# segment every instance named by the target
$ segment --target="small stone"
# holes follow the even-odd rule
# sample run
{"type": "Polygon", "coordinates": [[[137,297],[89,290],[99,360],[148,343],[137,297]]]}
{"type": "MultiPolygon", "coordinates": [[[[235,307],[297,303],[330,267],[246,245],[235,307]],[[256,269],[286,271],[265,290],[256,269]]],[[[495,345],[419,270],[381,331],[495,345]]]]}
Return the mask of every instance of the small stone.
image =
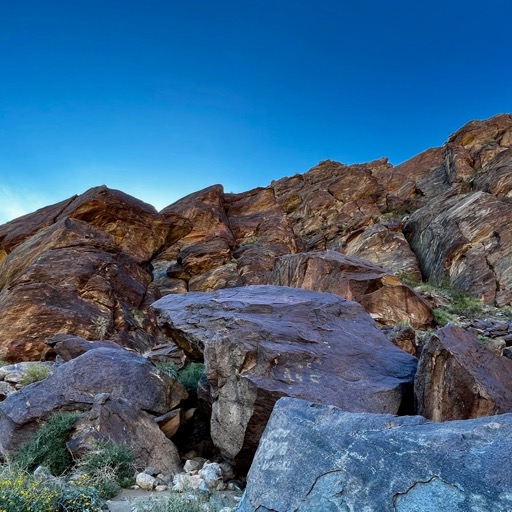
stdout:
{"type": "Polygon", "coordinates": [[[187,473],[191,473],[194,471],[198,471],[200,468],[200,464],[198,461],[194,460],[187,460],[184,465],[184,471],[187,473]]]}
{"type": "Polygon", "coordinates": [[[157,485],[154,489],[155,491],[160,492],[166,491],[168,488],[168,486],[166,485],[160,484],[162,485],[157,485]]]}
{"type": "Polygon", "coordinates": [[[220,463],[220,467],[222,472],[223,480],[225,481],[232,480],[235,476],[235,472],[233,466],[227,462],[220,463]]]}
{"type": "Polygon", "coordinates": [[[160,472],[157,468],[150,466],[149,466],[145,468],[143,472],[146,474],[156,477],[160,472]]]}
{"type": "Polygon", "coordinates": [[[136,478],[136,483],[141,489],[146,490],[153,490],[155,482],[156,479],[150,475],[143,472],[144,473],[139,473],[136,478]]]}
{"type": "Polygon", "coordinates": [[[512,347],[508,347],[503,350],[503,354],[502,355],[507,358],[512,360],[512,347]]]}

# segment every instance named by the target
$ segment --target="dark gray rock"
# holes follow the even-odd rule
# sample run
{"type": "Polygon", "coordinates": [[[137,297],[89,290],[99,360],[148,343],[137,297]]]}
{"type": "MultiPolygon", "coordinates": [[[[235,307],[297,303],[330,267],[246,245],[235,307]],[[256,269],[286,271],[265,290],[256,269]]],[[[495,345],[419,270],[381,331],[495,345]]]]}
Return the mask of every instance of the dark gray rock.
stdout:
{"type": "Polygon", "coordinates": [[[187,397],[187,392],[180,384],[161,372],[153,365],[142,357],[124,350],[100,348],[85,353],[69,362],[56,367],[52,375],[43,380],[27,386],[19,391],[8,396],[0,405],[0,453],[7,453],[16,449],[31,436],[39,420],[43,420],[54,411],[65,410],[85,411],[90,409],[97,394],[108,393],[112,396],[127,399],[133,408],[157,414],[165,413],[177,405],[183,399],[187,397]]]}
{"type": "Polygon", "coordinates": [[[284,397],[277,402],[261,441],[249,474],[245,493],[237,512],[361,512],[432,512],[501,512],[512,509],[512,459],[509,455],[512,448],[512,414],[473,420],[448,422],[440,424],[426,421],[423,417],[397,417],[393,415],[349,413],[336,408],[284,397]]]}
{"type": "Polygon", "coordinates": [[[169,295],[154,303],[160,325],[167,335],[193,357],[204,357],[206,375],[209,385],[209,399],[212,405],[211,428],[212,439],[225,459],[241,467],[249,465],[275,401],[282,396],[292,396],[338,406],[346,410],[396,413],[407,408],[407,400],[417,363],[416,359],[392,345],[360,305],[332,294],[275,286],[249,286],[206,293],[189,293],[181,296],[169,295]]]}
{"type": "Polygon", "coordinates": [[[132,402],[124,398],[114,397],[105,392],[96,396],[91,410],[82,415],[74,427],[72,438],[68,443],[68,448],[75,457],[79,457],[89,451],[93,451],[96,447],[96,442],[107,440],[127,447],[133,455],[136,468],[140,470],[149,465],[158,467],[159,471],[167,474],[180,472],[181,468],[180,456],[176,447],[162,432],[149,413],[133,407],[132,402]]]}

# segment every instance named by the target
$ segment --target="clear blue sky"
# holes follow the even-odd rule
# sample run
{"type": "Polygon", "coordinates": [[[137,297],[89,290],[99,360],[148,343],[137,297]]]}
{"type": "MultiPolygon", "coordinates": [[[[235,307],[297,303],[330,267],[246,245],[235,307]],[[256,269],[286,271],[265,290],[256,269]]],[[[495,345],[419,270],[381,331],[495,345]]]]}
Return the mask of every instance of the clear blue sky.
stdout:
{"type": "Polygon", "coordinates": [[[0,223],[100,184],[121,189],[160,208],[191,192],[215,183],[222,183],[227,191],[242,191],[309,168],[325,158],[353,164],[387,156],[394,165],[429,147],[443,144],[449,134],[468,121],[512,110],[512,39],[510,35],[512,4],[509,0],[472,1],[316,0],[189,0],[0,0],[0,223]]]}

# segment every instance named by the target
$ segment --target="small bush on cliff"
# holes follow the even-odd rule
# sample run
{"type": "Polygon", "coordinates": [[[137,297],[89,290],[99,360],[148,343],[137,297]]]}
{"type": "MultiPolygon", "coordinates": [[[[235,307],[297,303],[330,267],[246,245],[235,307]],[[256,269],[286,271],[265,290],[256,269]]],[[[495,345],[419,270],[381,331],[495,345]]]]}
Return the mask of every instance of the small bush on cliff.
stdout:
{"type": "Polygon", "coordinates": [[[19,384],[26,385],[40,381],[48,377],[52,373],[50,368],[41,363],[33,363],[28,365],[24,371],[21,379],[19,384]]]}
{"type": "Polygon", "coordinates": [[[71,456],[66,446],[71,429],[79,417],[80,413],[62,413],[58,412],[49,416],[45,424],[39,428],[34,436],[17,451],[12,460],[13,464],[19,468],[29,471],[33,471],[37,466],[45,466],[54,475],[61,475],[70,468],[72,461],[71,456]]]}
{"type": "Polygon", "coordinates": [[[160,361],[156,363],[157,368],[179,382],[190,392],[196,392],[198,383],[204,372],[204,364],[200,363],[191,363],[179,370],[175,363],[160,361]]]}
{"type": "Polygon", "coordinates": [[[200,363],[191,363],[179,372],[178,381],[190,392],[196,392],[197,390],[198,383],[200,379],[204,373],[204,364],[200,363]]]}

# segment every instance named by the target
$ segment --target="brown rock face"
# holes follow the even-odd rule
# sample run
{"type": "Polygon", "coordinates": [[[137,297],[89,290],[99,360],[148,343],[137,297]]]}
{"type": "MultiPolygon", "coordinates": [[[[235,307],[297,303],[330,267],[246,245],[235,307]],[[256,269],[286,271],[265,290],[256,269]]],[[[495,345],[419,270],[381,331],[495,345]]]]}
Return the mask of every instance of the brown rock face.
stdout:
{"type": "Polygon", "coordinates": [[[484,192],[477,192],[464,195],[444,195],[413,214],[403,229],[413,249],[418,256],[425,277],[440,281],[447,278],[456,287],[466,290],[487,303],[495,303],[500,306],[512,303],[512,234],[510,227],[512,220],[512,204],[484,192]]]}
{"type": "Polygon", "coordinates": [[[81,195],[9,223],[0,228],[0,250],[4,255],[0,268],[0,356],[13,361],[52,358],[52,351],[44,342],[45,338],[60,333],[70,333],[93,341],[107,336],[123,346],[145,350],[158,342],[159,334],[153,318],[146,314],[151,275],[142,267],[165,242],[172,227],[152,207],[121,192],[98,187],[81,195]]]}
{"type": "Polygon", "coordinates": [[[356,257],[361,259],[370,261],[383,268],[388,272],[420,282],[422,277],[416,256],[412,251],[402,232],[402,222],[397,221],[384,224],[377,224],[370,226],[363,231],[357,231],[350,235],[344,248],[344,253],[348,256],[356,257]]]}
{"type": "Polygon", "coordinates": [[[435,421],[444,421],[477,417],[512,412],[512,361],[496,354],[481,344],[475,336],[458,327],[447,327],[437,331],[426,344],[421,355],[415,382],[415,392],[418,403],[418,413],[435,421]]]}
{"type": "Polygon", "coordinates": [[[345,298],[360,303],[364,308],[376,321],[386,324],[405,322],[417,328],[428,326],[432,321],[432,312],[430,307],[420,296],[394,276],[387,273],[384,269],[366,261],[343,255],[333,251],[313,251],[313,252],[284,256],[277,261],[273,276],[274,284],[337,294],[345,298]]]}
{"type": "Polygon", "coordinates": [[[98,231],[82,221],[65,218],[42,230],[16,247],[5,260],[0,270],[0,324],[2,356],[10,360],[27,360],[44,358],[50,350],[43,340],[57,333],[68,333],[88,339],[100,339],[106,336],[124,346],[146,348],[154,344],[155,328],[150,321],[144,326],[137,322],[136,313],[142,306],[146,290],[152,277],[127,255],[119,251],[109,235],[98,231]]]}
{"type": "Polygon", "coordinates": [[[337,249],[341,247],[345,236],[352,231],[373,224],[380,215],[379,206],[382,202],[377,175],[383,174],[392,168],[385,158],[363,165],[345,166],[336,162],[326,161],[311,169],[307,173],[289,178],[283,178],[271,184],[277,200],[287,215],[295,236],[303,250],[320,249],[337,249]]]}
{"type": "Polygon", "coordinates": [[[416,359],[396,348],[389,342],[359,305],[334,295],[278,286],[249,286],[207,293],[191,293],[179,296],[168,295],[154,304],[162,330],[189,354],[204,357],[206,376],[210,386],[210,400],[212,404],[211,431],[212,439],[225,458],[243,467],[249,464],[274,403],[281,396],[292,396],[337,406],[349,411],[387,412],[394,413],[407,408],[404,398],[415,371],[416,359]]]}

